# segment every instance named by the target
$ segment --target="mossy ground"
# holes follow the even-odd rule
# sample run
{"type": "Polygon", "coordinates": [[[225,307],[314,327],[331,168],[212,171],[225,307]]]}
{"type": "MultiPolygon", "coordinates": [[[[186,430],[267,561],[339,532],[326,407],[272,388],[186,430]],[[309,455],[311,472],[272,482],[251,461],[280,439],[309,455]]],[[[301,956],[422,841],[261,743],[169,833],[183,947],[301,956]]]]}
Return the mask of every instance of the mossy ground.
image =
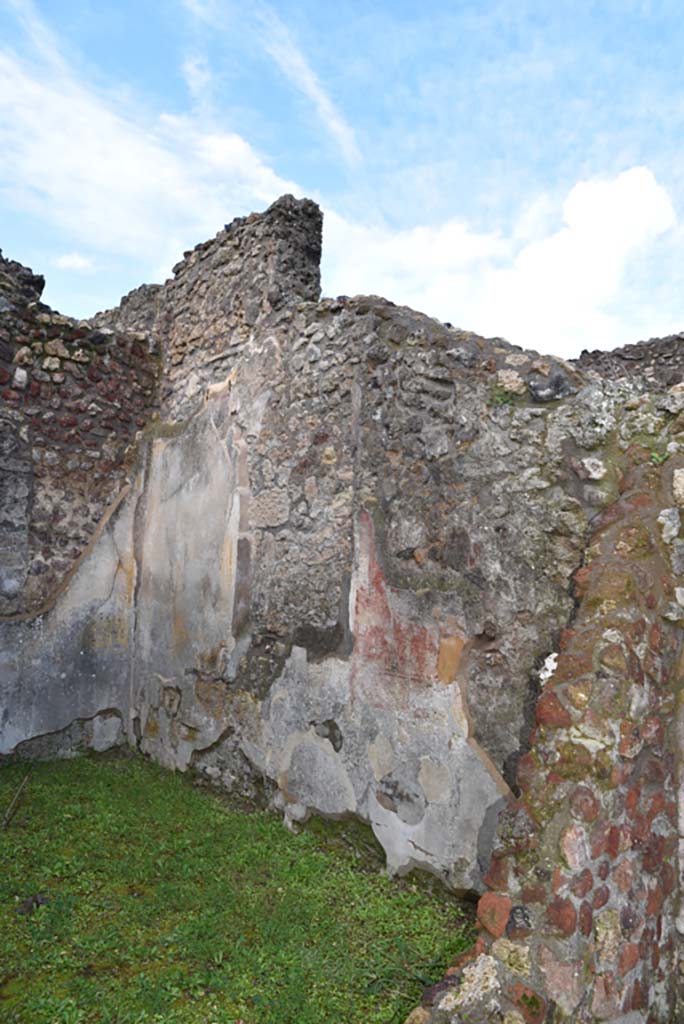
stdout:
{"type": "MultiPolygon", "coordinates": [[[[240,812],[182,778],[136,757],[84,758],[36,765],[9,829],[0,832],[0,1019],[5,1024],[236,1024],[388,1024],[401,1021],[420,997],[422,986],[439,979],[445,967],[470,941],[469,928],[458,905],[447,897],[433,898],[421,887],[393,883],[343,843],[326,843],[312,830],[293,837],[271,814],[240,812]],[[17,912],[26,899],[40,893],[50,901],[27,914],[17,912]]],[[[5,811],[26,770],[18,764],[0,768],[0,810],[5,811]]]]}

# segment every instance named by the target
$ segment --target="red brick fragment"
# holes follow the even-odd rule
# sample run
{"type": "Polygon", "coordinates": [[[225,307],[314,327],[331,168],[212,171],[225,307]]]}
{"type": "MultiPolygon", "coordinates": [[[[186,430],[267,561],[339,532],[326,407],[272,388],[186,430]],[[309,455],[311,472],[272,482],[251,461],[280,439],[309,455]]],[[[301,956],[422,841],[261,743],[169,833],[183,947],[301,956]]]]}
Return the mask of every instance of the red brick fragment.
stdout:
{"type": "Polygon", "coordinates": [[[561,630],[559,641],[559,650],[561,653],[565,651],[577,634],[575,630],[568,628],[561,630]]]}
{"type": "Polygon", "coordinates": [[[634,881],[634,864],[628,859],[624,859],[613,869],[613,880],[620,892],[625,893],[631,889],[634,881]]]}
{"type": "Polygon", "coordinates": [[[603,885],[596,890],[592,903],[594,910],[597,910],[606,905],[610,897],[610,891],[606,885],[603,885]]]}
{"type": "Polygon", "coordinates": [[[556,695],[552,692],[545,692],[540,698],[537,704],[536,711],[536,719],[538,724],[546,726],[550,728],[568,728],[572,723],[572,719],[568,711],[561,703],[556,695]]]}
{"type": "Polygon", "coordinates": [[[648,927],[643,930],[639,944],[640,952],[640,956],[642,960],[647,960],[650,956],[650,951],[654,938],[655,933],[653,928],[648,927]]]}
{"type": "Polygon", "coordinates": [[[625,719],[620,726],[621,737],[618,746],[618,750],[621,756],[632,759],[637,756],[644,746],[640,725],[634,722],[625,719]]]}
{"type": "Polygon", "coordinates": [[[504,935],[513,904],[509,897],[498,893],[487,892],[480,898],[477,909],[477,919],[485,930],[494,937],[498,938],[504,935]]]}
{"type": "Polygon", "coordinates": [[[570,880],[566,875],[564,875],[560,867],[556,866],[553,871],[552,880],[552,890],[554,895],[567,885],[570,880]]]}
{"type": "Polygon", "coordinates": [[[641,734],[645,743],[649,743],[654,752],[659,754],[665,739],[665,727],[659,719],[655,718],[647,718],[641,728],[641,734]]]}
{"type": "Polygon", "coordinates": [[[523,792],[529,790],[533,783],[536,772],[536,764],[534,756],[530,751],[520,758],[517,768],[517,781],[520,788],[523,792]]]}
{"type": "Polygon", "coordinates": [[[652,496],[645,492],[641,492],[634,495],[630,500],[630,504],[634,509],[645,508],[650,508],[653,504],[653,500],[652,496]]]}
{"type": "Polygon", "coordinates": [[[580,932],[584,937],[588,937],[591,935],[593,924],[593,912],[590,904],[586,900],[580,905],[579,918],[579,928],[580,932]]]}
{"type": "Polygon", "coordinates": [[[508,885],[509,868],[506,859],[501,857],[492,857],[487,873],[483,877],[484,884],[490,889],[497,891],[505,891],[508,885]]]}
{"type": "Polygon", "coordinates": [[[543,903],[546,901],[547,893],[547,889],[542,885],[538,885],[536,886],[530,886],[523,888],[521,895],[523,903],[528,904],[543,903]]]}
{"type": "Polygon", "coordinates": [[[640,960],[640,952],[639,945],[635,943],[627,943],[621,948],[618,960],[618,974],[622,977],[634,968],[640,960]]]}
{"type": "Polygon", "coordinates": [[[634,983],[631,1000],[631,1010],[639,1010],[644,1009],[646,1005],[645,992],[640,979],[636,979],[634,983]]]}
{"type": "Polygon", "coordinates": [[[595,826],[590,835],[590,842],[592,859],[597,859],[605,854],[607,850],[609,826],[602,822],[595,826]]]}
{"type": "Polygon", "coordinates": [[[666,809],[667,803],[664,795],[661,790],[650,798],[646,814],[649,821],[650,822],[666,809]]]}
{"type": "Polygon", "coordinates": [[[648,915],[656,916],[662,909],[664,901],[664,892],[663,887],[660,881],[658,881],[648,895],[646,910],[648,915]]]}
{"type": "Polygon", "coordinates": [[[608,831],[606,849],[608,856],[612,859],[616,859],[621,847],[621,829],[616,826],[611,826],[608,831]]]}
{"type": "Polygon", "coordinates": [[[567,936],[574,934],[577,927],[577,913],[571,900],[567,898],[557,897],[547,907],[546,915],[551,924],[555,927],[563,934],[567,936]]]}
{"type": "Polygon", "coordinates": [[[526,1024],[543,1024],[546,1013],[546,1001],[535,991],[521,983],[516,983],[508,993],[509,997],[522,1015],[526,1024]]]}
{"type": "Polygon", "coordinates": [[[667,773],[665,768],[659,759],[651,758],[646,763],[643,770],[643,782],[655,785],[660,785],[665,781],[667,773]]]}
{"type": "Polygon", "coordinates": [[[616,788],[625,786],[629,781],[634,771],[634,762],[630,761],[626,761],[615,765],[611,768],[610,781],[611,788],[616,788]]]}
{"type": "Polygon", "coordinates": [[[626,795],[625,802],[625,806],[628,814],[633,815],[638,805],[641,794],[641,784],[638,783],[629,788],[626,795]]]}
{"type": "Polygon", "coordinates": [[[668,863],[663,865],[660,877],[665,895],[669,895],[674,891],[676,880],[676,874],[671,864],[668,863]]]}
{"type": "Polygon", "coordinates": [[[588,786],[578,785],[570,796],[570,808],[573,815],[577,818],[589,823],[594,822],[598,814],[600,806],[598,799],[588,786]]]}
{"type": "Polygon", "coordinates": [[[645,852],[643,860],[643,866],[646,871],[650,873],[654,873],[659,872],[662,867],[664,858],[666,841],[664,837],[656,834],[652,834],[645,845],[645,852]]]}

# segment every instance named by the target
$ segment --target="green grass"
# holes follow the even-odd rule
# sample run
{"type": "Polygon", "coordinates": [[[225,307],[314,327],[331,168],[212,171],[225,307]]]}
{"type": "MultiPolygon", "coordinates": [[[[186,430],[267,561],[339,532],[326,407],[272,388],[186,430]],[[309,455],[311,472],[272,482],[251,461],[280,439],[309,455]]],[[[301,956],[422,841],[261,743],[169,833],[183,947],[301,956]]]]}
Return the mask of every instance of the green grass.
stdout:
{"type": "MultiPolygon", "coordinates": [[[[230,808],[221,799],[141,758],[87,758],[36,765],[9,829],[0,832],[0,1020],[5,1024],[198,1024],[398,1024],[419,1000],[423,985],[439,980],[446,965],[470,943],[470,930],[457,904],[445,896],[438,900],[416,885],[393,883],[350,850],[328,843],[310,830],[293,837],[277,818],[263,812],[247,814],[230,808]],[[23,901],[40,892],[50,900],[26,916],[17,912],[23,901]]],[[[25,766],[13,764],[0,769],[0,812],[4,813],[25,772],[25,766]]]]}
{"type": "Polygon", "coordinates": [[[490,397],[490,404],[495,406],[512,405],[514,404],[515,400],[513,393],[500,388],[494,388],[490,397]]]}

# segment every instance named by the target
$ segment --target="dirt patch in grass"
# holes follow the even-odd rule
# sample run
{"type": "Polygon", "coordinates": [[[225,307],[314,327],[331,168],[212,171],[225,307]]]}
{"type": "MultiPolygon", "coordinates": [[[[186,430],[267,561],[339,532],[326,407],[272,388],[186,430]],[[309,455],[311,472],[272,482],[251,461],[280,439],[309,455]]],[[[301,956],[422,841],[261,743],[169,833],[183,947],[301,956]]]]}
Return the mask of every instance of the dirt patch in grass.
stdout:
{"type": "MultiPolygon", "coordinates": [[[[294,837],[276,817],[260,811],[246,815],[180,777],[139,758],[85,758],[37,765],[8,830],[0,831],[0,1019],[6,1024],[365,1024],[399,1024],[418,1001],[423,987],[439,979],[449,962],[471,942],[470,927],[459,904],[445,895],[431,895],[420,885],[393,883],[359,855],[352,842],[331,841],[320,826],[294,837]]],[[[0,768],[0,809],[4,812],[26,771],[18,763],[0,768]]]]}

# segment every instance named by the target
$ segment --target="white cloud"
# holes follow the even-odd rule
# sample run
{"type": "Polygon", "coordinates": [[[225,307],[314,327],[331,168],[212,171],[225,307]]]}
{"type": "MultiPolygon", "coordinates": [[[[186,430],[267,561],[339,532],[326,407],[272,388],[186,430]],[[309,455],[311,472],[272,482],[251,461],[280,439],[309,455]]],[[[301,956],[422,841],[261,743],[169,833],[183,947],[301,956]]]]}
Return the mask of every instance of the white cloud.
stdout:
{"type": "MultiPolygon", "coordinates": [[[[545,195],[532,200],[509,233],[478,233],[463,218],[401,230],[345,219],[333,210],[326,211],[323,278],[326,293],[376,293],[483,334],[501,335],[521,345],[570,356],[584,347],[607,348],[637,339],[642,333],[663,334],[680,329],[684,320],[684,297],[670,300],[662,308],[625,284],[667,231],[672,260],[681,260],[684,241],[668,194],[647,167],[635,167],[609,180],[580,182],[571,189],[561,208],[545,195]]],[[[285,192],[303,193],[296,183],[283,179],[244,138],[233,132],[207,130],[198,117],[166,115],[152,119],[141,109],[126,108],[83,83],[62,59],[55,41],[28,0],[10,0],[34,43],[39,62],[32,65],[0,47],[0,186],[16,211],[30,212],[55,228],[64,250],[56,265],[79,273],[89,270],[81,248],[97,256],[121,257],[156,280],[165,275],[185,247],[211,235],[234,215],[263,207],[285,192]]],[[[306,88],[316,83],[281,22],[271,22],[270,44],[306,88]]],[[[199,59],[185,67],[188,80],[200,92],[207,87],[208,69],[199,59]]],[[[342,132],[339,144],[354,143],[353,137],[342,132]]]]}
{"type": "Polygon", "coordinates": [[[58,71],[62,71],[67,67],[60,53],[56,38],[52,32],[40,16],[32,0],[4,0],[5,4],[14,14],[17,20],[24,30],[34,49],[46,63],[51,65],[58,71]]]}
{"type": "MultiPolygon", "coordinates": [[[[463,222],[451,221],[437,227],[395,232],[350,223],[330,212],[326,218],[325,276],[326,288],[333,293],[374,292],[486,335],[502,336],[517,344],[571,357],[584,348],[608,348],[638,339],[641,326],[618,311],[629,263],[648,251],[652,242],[675,225],[677,219],[669,196],[647,167],[635,167],[608,181],[581,182],[573,187],[562,208],[562,225],[530,241],[530,233],[549,223],[548,201],[533,205],[524,215],[525,223],[513,230],[510,237],[474,233],[463,222]]],[[[679,328],[663,316],[661,324],[653,323],[651,332],[665,333],[679,328]]]]}
{"type": "Polygon", "coordinates": [[[264,30],[263,39],[264,48],[287,78],[312,104],[320,121],[337,145],[346,162],[351,166],[360,165],[362,158],[353,129],[340,112],[295,41],[290,31],[271,7],[266,4],[257,11],[257,18],[264,30]]]}
{"type": "Polygon", "coordinates": [[[656,238],[675,225],[676,219],[670,198],[646,167],[633,168],[608,181],[579,182],[570,192],[563,206],[563,226],[540,240],[529,243],[517,253],[510,267],[494,272],[488,281],[480,312],[480,324],[491,333],[505,333],[514,340],[555,351],[575,352],[584,347],[607,348],[636,339],[635,325],[627,323],[613,307],[620,296],[628,264],[646,250],[656,238]]]}
{"type": "MultiPolygon", "coordinates": [[[[267,3],[259,2],[243,9],[242,30],[255,27],[262,47],[289,81],[312,105],[319,120],[340,151],[346,163],[352,168],[362,163],[362,155],[356,140],[354,129],[339,110],[289,29],[272,6],[267,3]]],[[[228,29],[226,5],[221,6],[214,0],[181,0],[183,7],[203,25],[225,33],[228,29]]],[[[184,64],[183,71],[192,92],[191,78],[197,74],[192,61],[184,64]]],[[[208,69],[200,68],[200,74],[205,74],[208,69]]]]}
{"type": "MultiPolygon", "coordinates": [[[[130,257],[156,267],[170,237],[182,240],[182,248],[212,234],[233,216],[268,204],[284,192],[301,192],[296,184],[277,175],[245,140],[231,132],[204,132],[190,119],[164,115],[150,124],[143,111],[126,110],[77,80],[71,71],[58,65],[59,56],[35,66],[0,48],[0,183],[16,210],[25,210],[56,226],[67,243],[130,257]]],[[[169,253],[169,267],[179,254],[169,253]]]]}
{"type": "Polygon", "coordinates": [[[215,0],[182,0],[182,4],[191,15],[205,22],[211,22],[216,18],[218,11],[215,0]]]}
{"type": "Polygon", "coordinates": [[[213,77],[211,70],[206,58],[196,55],[186,59],[180,67],[189,92],[196,105],[201,107],[206,104],[210,94],[213,77]]]}
{"type": "Polygon", "coordinates": [[[96,268],[93,260],[75,251],[58,256],[54,261],[54,265],[59,269],[82,273],[93,273],[96,268]]]}
{"type": "Polygon", "coordinates": [[[326,210],[324,225],[325,238],[324,261],[327,289],[349,294],[374,292],[405,304],[417,304],[415,308],[427,308],[437,316],[434,298],[440,292],[444,293],[440,306],[444,307],[452,290],[459,293],[459,283],[473,280],[480,271],[487,272],[495,265],[509,257],[509,244],[498,235],[476,234],[461,220],[451,220],[436,227],[419,227],[398,231],[349,222],[330,210],[326,210]],[[432,297],[431,306],[425,306],[428,296],[432,297]]]}

